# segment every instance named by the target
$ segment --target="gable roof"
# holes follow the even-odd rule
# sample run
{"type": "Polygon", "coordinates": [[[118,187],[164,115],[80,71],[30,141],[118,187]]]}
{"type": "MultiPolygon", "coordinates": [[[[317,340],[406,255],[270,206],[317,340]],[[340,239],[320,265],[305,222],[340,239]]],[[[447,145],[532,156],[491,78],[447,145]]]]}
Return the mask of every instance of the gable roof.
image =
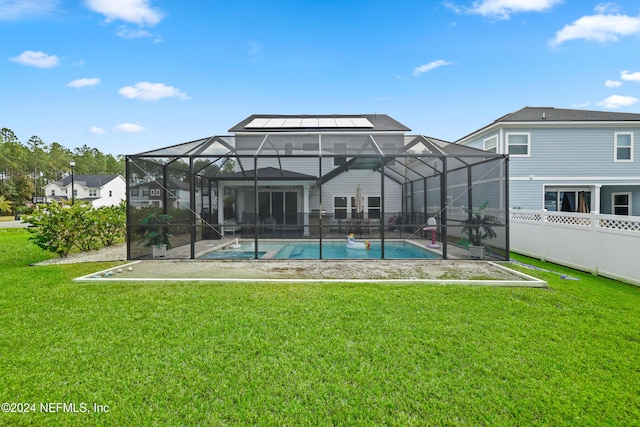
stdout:
{"type": "Polygon", "coordinates": [[[521,109],[503,116],[488,125],[474,131],[456,141],[457,143],[470,137],[471,136],[503,123],[574,123],[579,122],[583,123],[630,122],[635,122],[640,124],[640,114],[632,113],[572,109],[565,109],[550,107],[525,107],[521,109]]]}
{"type": "MultiPolygon", "coordinates": [[[[74,184],[84,183],[85,187],[92,188],[98,188],[102,187],[113,180],[120,176],[116,174],[112,175],[82,175],[74,174],[74,184]]],[[[55,182],[61,187],[65,187],[71,185],[71,175],[67,175],[61,180],[55,182]]]]}
{"type": "Polygon", "coordinates": [[[601,122],[612,121],[616,122],[623,121],[640,121],[640,114],[616,112],[586,110],[568,109],[563,109],[551,107],[525,107],[517,111],[506,115],[495,121],[498,122],[538,122],[559,121],[563,122],[584,121],[594,121],[601,122]]]}
{"type": "Polygon", "coordinates": [[[412,130],[386,114],[318,115],[281,115],[253,114],[231,128],[228,132],[237,133],[254,133],[311,132],[315,133],[324,132],[343,132],[347,131],[354,132],[406,132],[412,130]],[[252,125],[258,121],[262,123],[259,127],[252,125]]]}

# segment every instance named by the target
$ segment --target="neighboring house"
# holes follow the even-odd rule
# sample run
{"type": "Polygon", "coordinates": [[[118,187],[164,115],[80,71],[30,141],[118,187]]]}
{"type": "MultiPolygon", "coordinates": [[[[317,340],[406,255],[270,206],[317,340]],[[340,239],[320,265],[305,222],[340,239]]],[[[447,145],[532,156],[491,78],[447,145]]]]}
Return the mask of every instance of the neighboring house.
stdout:
{"type": "Polygon", "coordinates": [[[516,209],[546,209],[550,211],[589,212],[622,215],[640,215],[640,146],[640,114],[564,109],[548,107],[526,107],[508,114],[460,139],[456,143],[492,152],[509,154],[509,185],[510,207],[516,209]]]}
{"type": "Polygon", "coordinates": [[[126,183],[124,178],[120,175],[79,175],[75,174],[73,178],[73,187],[71,174],[61,180],[48,183],[45,187],[45,194],[47,198],[47,202],[54,200],[59,201],[72,199],[72,187],[75,194],[75,201],[84,201],[88,202],[95,207],[110,206],[117,205],[126,198],[126,183]]]}
{"type": "Polygon", "coordinates": [[[189,205],[190,195],[189,187],[188,183],[169,178],[168,177],[166,187],[167,191],[161,191],[165,187],[160,180],[155,180],[141,183],[129,186],[129,204],[132,206],[151,206],[159,208],[165,206],[171,208],[182,208],[189,205]]]}

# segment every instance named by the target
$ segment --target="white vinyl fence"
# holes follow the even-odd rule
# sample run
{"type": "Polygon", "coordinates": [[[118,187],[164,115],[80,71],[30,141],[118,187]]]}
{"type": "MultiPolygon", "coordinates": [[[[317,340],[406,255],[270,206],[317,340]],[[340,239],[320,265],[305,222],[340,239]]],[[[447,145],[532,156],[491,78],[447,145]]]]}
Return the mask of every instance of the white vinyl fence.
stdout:
{"type": "Polygon", "coordinates": [[[640,217],[629,216],[559,212],[524,210],[510,210],[510,247],[513,252],[589,272],[598,275],[640,286],[640,217]]]}

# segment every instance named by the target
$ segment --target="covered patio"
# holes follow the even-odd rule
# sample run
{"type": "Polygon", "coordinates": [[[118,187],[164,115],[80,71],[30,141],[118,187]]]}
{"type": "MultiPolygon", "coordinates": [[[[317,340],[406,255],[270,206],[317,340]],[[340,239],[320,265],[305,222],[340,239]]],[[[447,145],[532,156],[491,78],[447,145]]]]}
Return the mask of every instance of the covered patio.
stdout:
{"type": "Polygon", "coordinates": [[[127,156],[127,259],[196,259],[218,250],[215,259],[266,259],[287,256],[273,249],[274,242],[283,245],[298,242],[316,248],[312,255],[303,255],[301,259],[343,259],[329,248],[353,235],[355,241],[368,243],[378,259],[404,258],[396,249],[398,241],[430,252],[425,258],[454,259],[471,258],[463,225],[480,205],[486,208],[482,214],[497,218],[492,227],[495,235],[484,241],[484,257],[492,259],[508,259],[508,163],[505,155],[482,151],[419,135],[404,135],[405,128],[378,125],[377,116],[367,116],[370,126],[351,118],[350,125],[343,125],[335,118],[333,126],[306,126],[302,120],[291,127],[250,126],[261,117],[252,116],[231,129],[234,135],[214,136],[142,153],[127,156]],[[165,244],[166,253],[157,249],[165,244]]]}

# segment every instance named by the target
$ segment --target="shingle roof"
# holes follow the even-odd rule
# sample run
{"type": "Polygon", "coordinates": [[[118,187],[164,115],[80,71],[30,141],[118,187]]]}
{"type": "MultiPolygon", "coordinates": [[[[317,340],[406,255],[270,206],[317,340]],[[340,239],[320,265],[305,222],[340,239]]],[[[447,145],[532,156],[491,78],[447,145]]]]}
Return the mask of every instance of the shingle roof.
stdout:
{"type": "Polygon", "coordinates": [[[374,114],[342,115],[279,115],[255,114],[250,116],[228,130],[233,133],[244,132],[262,133],[269,132],[298,132],[302,131],[319,132],[354,131],[389,132],[406,132],[412,130],[386,114],[374,114]],[[271,119],[315,119],[334,118],[338,119],[359,118],[363,118],[369,120],[373,126],[365,128],[343,127],[299,127],[291,128],[275,127],[271,128],[267,127],[256,128],[246,126],[255,119],[262,119],[260,118],[271,119]]]}
{"type": "MultiPolygon", "coordinates": [[[[280,169],[272,167],[258,168],[258,177],[262,180],[274,179],[283,180],[317,180],[315,176],[308,175],[284,169],[280,169]]],[[[238,172],[227,174],[222,174],[217,176],[218,180],[254,180],[254,170],[248,170],[243,172],[238,172]]]]}
{"type": "MultiPolygon", "coordinates": [[[[105,185],[119,176],[118,174],[112,175],[82,175],[74,174],[74,184],[79,185],[79,183],[84,183],[86,187],[91,188],[99,188],[105,185]]],[[[71,185],[71,175],[68,175],[61,180],[56,182],[60,184],[60,187],[63,187],[71,185]]]]}
{"type": "Polygon", "coordinates": [[[563,109],[551,107],[525,107],[517,111],[506,115],[495,121],[498,122],[555,121],[636,121],[640,121],[640,114],[617,112],[569,109],[563,109]]]}
{"type": "Polygon", "coordinates": [[[504,115],[493,122],[464,136],[456,141],[457,143],[485,130],[501,123],[512,123],[521,122],[541,123],[584,122],[636,122],[640,123],[640,114],[631,113],[585,110],[569,109],[565,109],[550,107],[525,107],[517,111],[504,115]]]}

